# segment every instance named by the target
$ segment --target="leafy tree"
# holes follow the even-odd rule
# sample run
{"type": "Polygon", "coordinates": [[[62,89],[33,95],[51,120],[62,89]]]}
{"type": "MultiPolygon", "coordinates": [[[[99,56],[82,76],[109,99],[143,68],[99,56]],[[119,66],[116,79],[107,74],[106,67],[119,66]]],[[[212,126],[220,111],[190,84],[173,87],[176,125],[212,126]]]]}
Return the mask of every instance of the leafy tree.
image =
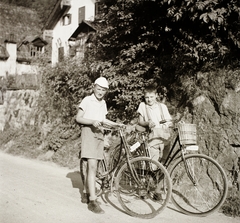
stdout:
{"type": "Polygon", "coordinates": [[[107,76],[112,82],[112,90],[109,98],[112,107],[120,109],[123,115],[132,114],[141,98],[142,88],[146,82],[155,81],[164,86],[169,88],[175,84],[186,75],[193,76],[197,71],[209,68],[223,67],[227,65],[233,67],[239,66],[240,44],[240,5],[239,1],[235,0],[226,1],[222,0],[187,0],[183,1],[171,0],[156,1],[130,0],[103,0],[103,14],[99,18],[97,22],[102,27],[96,36],[94,44],[89,50],[87,60],[88,65],[91,69],[97,75],[101,74],[107,76]]]}
{"type": "Polygon", "coordinates": [[[39,113],[45,114],[45,118],[47,122],[52,122],[58,118],[62,119],[62,123],[70,123],[74,118],[77,112],[77,106],[80,100],[90,91],[91,83],[91,79],[89,78],[88,71],[85,66],[84,66],[75,60],[67,59],[62,62],[63,63],[59,63],[54,67],[45,66],[47,67],[41,69],[42,77],[42,82],[41,91],[39,99],[39,113]]]}

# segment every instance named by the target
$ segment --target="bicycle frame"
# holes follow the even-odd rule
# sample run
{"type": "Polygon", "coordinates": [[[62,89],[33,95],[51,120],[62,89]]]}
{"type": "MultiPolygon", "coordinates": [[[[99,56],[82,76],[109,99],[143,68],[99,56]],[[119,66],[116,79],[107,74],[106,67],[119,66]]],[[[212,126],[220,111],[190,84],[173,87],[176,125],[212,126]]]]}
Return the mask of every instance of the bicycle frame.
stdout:
{"type": "Polygon", "coordinates": [[[185,154],[183,152],[182,145],[181,145],[179,140],[179,136],[178,133],[174,140],[174,142],[171,148],[167,157],[167,158],[163,164],[166,168],[168,168],[170,164],[176,157],[179,158],[181,155],[180,155],[177,157],[178,154],[182,151],[182,155],[185,154]],[[175,148],[178,143],[179,149],[176,150],[174,154],[173,152],[175,148]]]}
{"type": "MultiPolygon", "coordinates": [[[[181,145],[180,142],[179,134],[177,133],[176,137],[175,137],[172,145],[168,155],[166,159],[163,164],[167,169],[168,169],[170,165],[173,161],[173,160],[177,159],[181,157],[183,159],[186,172],[188,176],[194,185],[196,184],[196,182],[192,176],[187,165],[187,163],[185,159],[185,154],[186,150],[185,149],[189,146],[183,145],[181,145]],[[174,150],[178,144],[179,148],[174,152],[174,150]],[[180,153],[182,154],[179,154],[180,153]]],[[[143,141],[145,145],[144,147],[145,149],[145,154],[150,157],[150,155],[148,149],[148,144],[145,135],[147,134],[145,133],[141,133],[143,141]]]]}

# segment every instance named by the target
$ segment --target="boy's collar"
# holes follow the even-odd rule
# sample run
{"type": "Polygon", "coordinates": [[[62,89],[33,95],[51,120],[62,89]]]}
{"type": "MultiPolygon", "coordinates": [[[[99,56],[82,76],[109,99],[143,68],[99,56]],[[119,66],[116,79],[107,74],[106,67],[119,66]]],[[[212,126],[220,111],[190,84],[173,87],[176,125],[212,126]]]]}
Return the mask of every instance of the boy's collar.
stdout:
{"type": "Polygon", "coordinates": [[[160,103],[156,102],[152,105],[146,105],[150,108],[155,108],[157,105],[158,107],[158,104],[160,103]]]}
{"type": "Polygon", "coordinates": [[[105,100],[103,98],[100,100],[97,99],[94,93],[93,92],[91,96],[92,100],[99,102],[103,102],[105,100]]]}

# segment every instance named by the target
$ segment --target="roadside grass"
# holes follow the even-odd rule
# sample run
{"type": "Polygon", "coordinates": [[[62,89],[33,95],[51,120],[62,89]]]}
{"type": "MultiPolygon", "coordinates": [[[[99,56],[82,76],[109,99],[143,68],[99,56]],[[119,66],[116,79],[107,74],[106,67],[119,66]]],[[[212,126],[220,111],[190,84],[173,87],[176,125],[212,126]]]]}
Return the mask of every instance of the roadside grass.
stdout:
{"type": "Polygon", "coordinates": [[[222,213],[228,216],[235,217],[240,217],[240,192],[239,187],[235,186],[232,188],[231,188],[228,196],[225,202],[221,208],[222,213]]]}

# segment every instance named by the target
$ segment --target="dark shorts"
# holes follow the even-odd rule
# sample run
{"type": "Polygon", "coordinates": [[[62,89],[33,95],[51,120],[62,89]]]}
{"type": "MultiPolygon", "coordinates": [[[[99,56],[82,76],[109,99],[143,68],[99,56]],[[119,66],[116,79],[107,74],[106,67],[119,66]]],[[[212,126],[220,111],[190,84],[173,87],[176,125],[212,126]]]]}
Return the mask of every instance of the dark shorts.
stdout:
{"type": "Polygon", "coordinates": [[[88,127],[82,127],[81,138],[81,158],[91,158],[100,160],[103,159],[104,140],[103,133],[98,129],[92,126],[88,127]]]}

